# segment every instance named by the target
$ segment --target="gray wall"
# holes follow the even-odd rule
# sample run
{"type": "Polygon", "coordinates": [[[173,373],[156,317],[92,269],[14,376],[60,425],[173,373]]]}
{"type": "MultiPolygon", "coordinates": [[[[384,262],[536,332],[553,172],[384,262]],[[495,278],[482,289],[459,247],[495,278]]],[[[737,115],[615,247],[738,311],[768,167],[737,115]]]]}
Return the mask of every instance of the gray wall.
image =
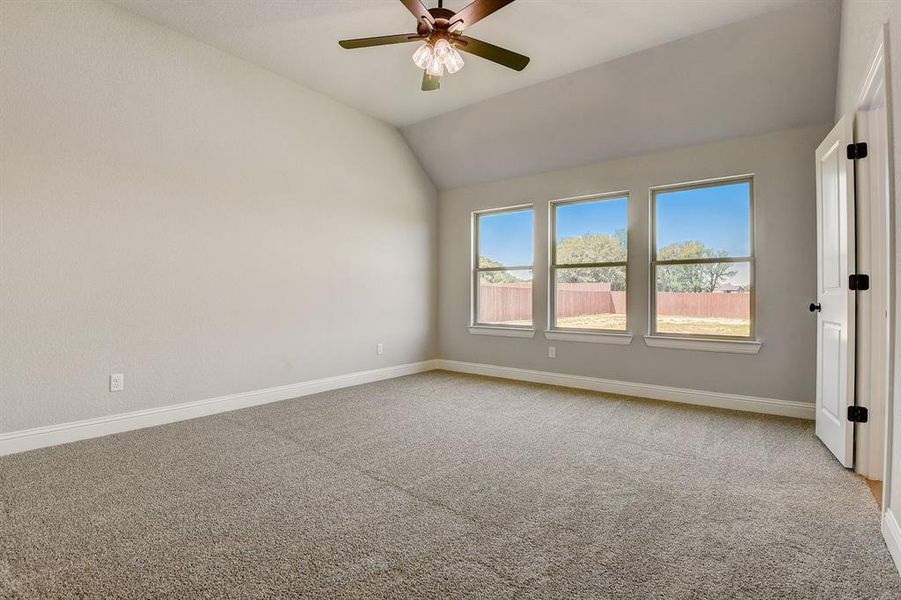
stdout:
{"type": "Polygon", "coordinates": [[[266,71],[101,2],[21,2],[4,0],[0,6],[2,81],[0,88],[2,246],[0,250],[0,340],[0,430],[5,432],[240,392],[435,357],[436,193],[397,130],[266,71]],[[108,374],[125,373],[126,392],[108,393],[108,374]],[[385,355],[376,356],[376,343],[385,343],[385,355]]]}
{"type": "Polygon", "coordinates": [[[893,120],[894,181],[895,203],[896,274],[895,327],[894,407],[893,422],[894,437],[891,455],[892,481],[890,496],[887,507],[892,509],[897,518],[901,509],[901,400],[897,397],[901,386],[901,291],[901,245],[897,244],[901,237],[901,222],[899,218],[898,194],[901,189],[901,3],[894,0],[846,0],[843,4],[838,80],[836,99],[836,118],[855,111],[857,97],[863,82],[875,44],[884,24],[889,23],[890,46],[888,50],[890,71],[889,80],[891,102],[890,115],[893,120]]]}
{"type": "Polygon", "coordinates": [[[439,353],[442,358],[621,380],[806,402],[815,402],[815,323],[806,306],[815,296],[816,263],[814,150],[830,127],[821,125],[726,141],[447,191],[440,193],[439,306],[439,353]],[[545,340],[540,332],[533,340],[470,335],[468,331],[470,289],[470,214],[475,210],[534,202],[536,211],[534,313],[536,330],[546,328],[547,204],[549,200],[630,189],[630,215],[628,312],[634,339],[630,347],[545,340]],[[756,173],[757,327],[763,346],[758,355],[741,355],[646,347],[641,336],[648,329],[648,187],[741,174],[756,173]],[[546,358],[548,345],[557,347],[557,359],[546,358]]]}

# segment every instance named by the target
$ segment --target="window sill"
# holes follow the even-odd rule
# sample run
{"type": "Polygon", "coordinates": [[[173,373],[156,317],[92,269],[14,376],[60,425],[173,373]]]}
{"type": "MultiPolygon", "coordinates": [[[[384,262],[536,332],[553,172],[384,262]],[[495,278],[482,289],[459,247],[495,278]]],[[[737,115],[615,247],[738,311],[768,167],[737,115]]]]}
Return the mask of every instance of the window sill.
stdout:
{"type": "Polygon", "coordinates": [[[602,344],[621,345],[627,345],[631,344],[633,337],[630,333],[586,332],[576,332],[568,331],[550,330],[543,333],[547,340],[602,344]]]}
{"type": "Polygon", "coordinates": [[[651,347],[694,350],[727,353],[750,354],[757,354],[762,346],[761,342],[754,340],[729,340],[694,338],[682,338],[662,336],[644,335],[645,344],[651,347]]]}
{"type": "Polygon", "coordinates": [[[504,337],[527,338],[534,338],[536,331],[533,329],[522,328],[502,327],[474,326],[468,326],[469,334],[478,335],[482,335],[504,337]]]}

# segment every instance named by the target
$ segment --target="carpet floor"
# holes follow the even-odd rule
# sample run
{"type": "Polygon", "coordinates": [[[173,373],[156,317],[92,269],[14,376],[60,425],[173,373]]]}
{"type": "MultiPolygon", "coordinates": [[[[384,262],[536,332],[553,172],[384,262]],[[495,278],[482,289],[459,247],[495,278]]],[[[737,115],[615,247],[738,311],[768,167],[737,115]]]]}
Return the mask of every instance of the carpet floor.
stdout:
{"type": "Polygon", "coordinates": [[[877,508],[864,480],[841,468],[815,437],[812,422],[700,408],[436,371],[213,416],[1,458],[0,595],[5,598],[231,597],[424,598],[901,598],[901,582],[880,534],[877,508]]]}

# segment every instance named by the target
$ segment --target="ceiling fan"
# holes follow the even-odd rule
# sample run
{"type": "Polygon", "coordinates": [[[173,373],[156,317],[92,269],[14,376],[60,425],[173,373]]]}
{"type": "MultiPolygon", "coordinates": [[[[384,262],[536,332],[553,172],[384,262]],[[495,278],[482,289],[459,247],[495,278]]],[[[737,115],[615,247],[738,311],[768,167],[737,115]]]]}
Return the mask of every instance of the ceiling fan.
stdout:
{"type": "Polygon", "coordinates": [[[530,61],[528,57],[462,34],[463,30],[514,1],[510,0],[475,0],[457,13],[443,7],[443,0],[439,0],[437,8],[427,9],[420,0],[399,0],[417,19],[416,33],[364,38],[338,41],[342,48],[351,49],[420,41],[425,41],[413,55],[414,64],[423,69],[422,91],[438,90],[440,86],[440,77],[458,72],[464,65],[460,51],[481,57],[517,71],[522,71],[530,61]]]}

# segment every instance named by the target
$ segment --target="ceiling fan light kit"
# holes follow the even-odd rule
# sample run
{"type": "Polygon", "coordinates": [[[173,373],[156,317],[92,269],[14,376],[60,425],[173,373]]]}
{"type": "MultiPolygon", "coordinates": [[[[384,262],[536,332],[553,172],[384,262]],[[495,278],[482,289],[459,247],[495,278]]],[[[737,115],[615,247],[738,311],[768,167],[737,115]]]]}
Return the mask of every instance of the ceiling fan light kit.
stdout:
{"type": "Polygon", "coordinates": [[[454,74],[464,67],[464,62],[459,52],[444,38],[439,38],[434,44],[427,42],[418,48],[413,57],[413,62],[419,67],[426,70],[432,77],[442,77],[445,73],[454,74]]]}
{"type": "Polygon", "coordinates": [[[518,71],[524,70],[530,59],[525,56],[461,34],[464,29],[515,0],[476,0],[457,13],[443,8],[443,0],[439,0],[438,8],[427,9],[420,0],[401,0],[402,4],[417,18],[417,30],[415,34],[406,34],[347,40],[338,42],[343,48],[351,49],[418,41],[425,41],[413,54],[413,61],[423,72],[422,91],[438,90],[440,86],[440,78],[447,74],[454,74],[461,70],[465,64],[460,51],[475,55],[518,71]]]}

